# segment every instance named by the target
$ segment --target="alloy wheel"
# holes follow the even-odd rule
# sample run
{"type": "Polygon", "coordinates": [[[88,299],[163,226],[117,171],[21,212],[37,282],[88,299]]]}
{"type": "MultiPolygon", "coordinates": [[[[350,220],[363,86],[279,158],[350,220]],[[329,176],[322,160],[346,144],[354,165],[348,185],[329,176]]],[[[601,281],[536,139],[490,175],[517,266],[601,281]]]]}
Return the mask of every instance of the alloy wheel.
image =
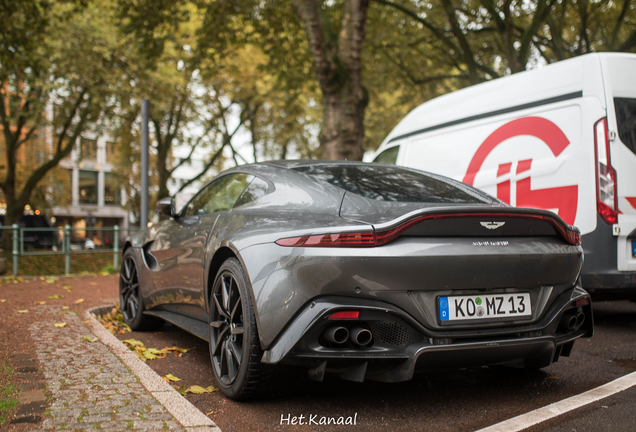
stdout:
{"type": "Polygon", "coordinates": [[[138,274],[134,260],[132,256],[127,256],[123,261],[120,274],[120,302],[122,314],[124,318],[127,322],[131,322],[135,320],[139,313],[139,289],[138,274]]]}
{"type": "Polygon", "coordinates": [[[210,347],[212,362],[217,378],[225,385],[231,385],[236,379],[242,362],[243,346],[243,315],[240,292],[234,275],[230,271],[225,271],[220,276],[215,284],[211,300],[210,347]]]}

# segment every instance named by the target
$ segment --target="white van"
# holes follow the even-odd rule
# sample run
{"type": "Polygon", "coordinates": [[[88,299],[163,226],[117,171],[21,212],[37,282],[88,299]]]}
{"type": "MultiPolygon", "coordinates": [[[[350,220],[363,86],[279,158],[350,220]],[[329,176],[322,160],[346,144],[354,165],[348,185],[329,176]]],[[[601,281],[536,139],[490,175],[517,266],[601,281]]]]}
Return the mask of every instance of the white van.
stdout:
{"type": "Polygon", "coordinates": [[[390,133],[377,151],[374,161],[402,165],[448,176],[479,188],[514,206],[539,208],[552,210],[568,223],[581,229],[585,258],[582,277],[582,286],[600,298],[636,298],[636,54],[605,53],[587,55],[473,86],[432,100],[414,109],[390,133]]]}

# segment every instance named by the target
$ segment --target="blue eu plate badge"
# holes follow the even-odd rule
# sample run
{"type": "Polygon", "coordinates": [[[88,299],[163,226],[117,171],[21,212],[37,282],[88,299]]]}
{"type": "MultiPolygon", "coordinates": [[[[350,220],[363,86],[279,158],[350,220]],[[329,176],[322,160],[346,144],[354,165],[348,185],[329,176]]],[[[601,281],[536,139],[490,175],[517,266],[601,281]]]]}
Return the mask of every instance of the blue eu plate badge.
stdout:
{"type": "Polygon", "coordinates": [[[449,320],[448,299],[447,297],[440,297],[439,300],[440,320],[445,321],[449,320]]]}

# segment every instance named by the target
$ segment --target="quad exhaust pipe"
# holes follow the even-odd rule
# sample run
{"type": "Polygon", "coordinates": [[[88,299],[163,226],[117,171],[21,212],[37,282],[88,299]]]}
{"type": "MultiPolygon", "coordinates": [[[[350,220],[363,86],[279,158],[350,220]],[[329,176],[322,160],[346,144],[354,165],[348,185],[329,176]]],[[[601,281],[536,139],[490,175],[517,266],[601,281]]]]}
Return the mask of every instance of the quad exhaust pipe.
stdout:
{"type": "Polygon", "coordinates": [[[360,327],[356,327],[351,330],[350,335],[350,341],[355,344],[361,346],[366,346],[371,342],[372,338],[372,334],[370,330],[360,327]]]}
{"type": "Polygon", "coordinates": [[[345,327],[338,326],[334,326],[327,329],[323,334],[323,336],[327,341],[338,344],[343,344],[348,340],[350,335],[349,330],[345,327]]]}
{"type": "Polygon", "coordinates": [[[326,341],[340,345],[349,341],[354,344],[363,347],[369,345],[373,338],[371,331],[365,328],[359,327],[354,327],[351,331],[342,326],[333,326],[328,328],[323,332],[322,336],[326,341]]]}
{"type": "Polygon", "coordinates": [[[560,326],[563,330],[567,330],[569,331],[574,330],[580,327],[585,321],[585,314],[579,309],[573,310],[566,311],[561,319],[560,326]]]}

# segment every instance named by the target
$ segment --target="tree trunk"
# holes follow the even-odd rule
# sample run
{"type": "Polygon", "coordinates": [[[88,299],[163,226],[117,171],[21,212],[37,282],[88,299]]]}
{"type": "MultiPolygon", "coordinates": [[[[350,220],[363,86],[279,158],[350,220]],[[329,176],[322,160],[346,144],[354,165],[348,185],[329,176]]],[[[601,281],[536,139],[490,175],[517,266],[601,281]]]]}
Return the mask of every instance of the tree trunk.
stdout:
{"type": "Polygon", "coordinates": [[[294,4],[298,15],[305,29],[314,63],[315,72],[323,94],[324,102],[323,121],[319,138],[321,146],[322,158],[336,160],[361,160],[363,155],[364,125],[364,111],[368,102],[368,95],[361,82],[361,55],[365,33],[365,27],[369,0],[345,0],[342,9],[340,33],[336,34],[331,31],[335,26],[328,22],[330,16],[322,10],[318,0],[295,0],[294,4]]]}

